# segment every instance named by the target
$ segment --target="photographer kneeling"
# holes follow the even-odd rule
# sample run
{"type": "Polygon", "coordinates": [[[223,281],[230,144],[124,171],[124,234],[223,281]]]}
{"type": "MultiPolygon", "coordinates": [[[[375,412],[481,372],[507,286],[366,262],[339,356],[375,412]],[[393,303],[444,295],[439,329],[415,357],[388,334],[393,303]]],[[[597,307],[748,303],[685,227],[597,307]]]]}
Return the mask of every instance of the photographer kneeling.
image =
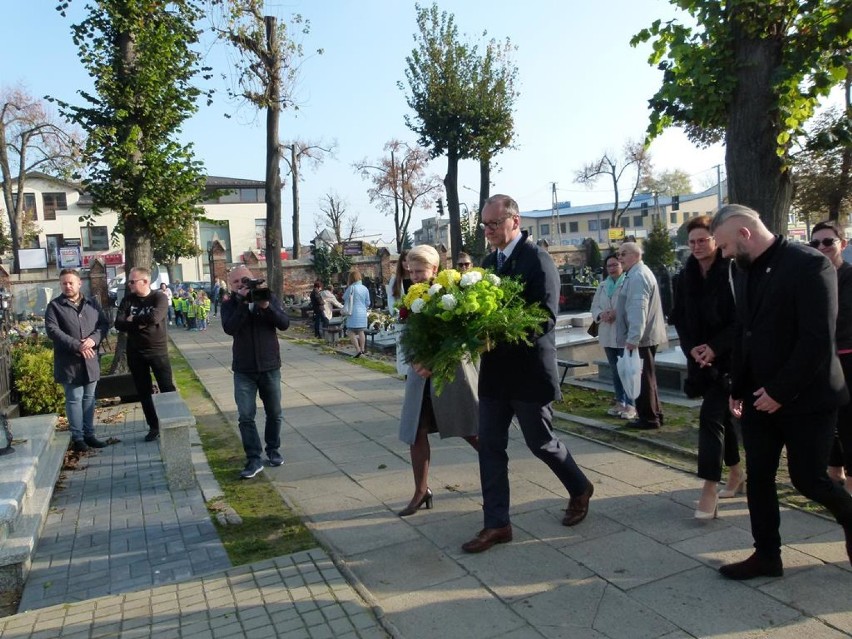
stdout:
{"type": "Polygon", "coordinates": [[[225,333],[233,337],[232,366],[234,377],[234,395],[238,413],[239,427],[247,462],[239,477],[246,479],[252,478],[263,470],[261,458],[262,447],[255,420],[258,394],[263,404],[266,417],[264,436],[269,466],[280,466],[284,462],[279,450],[283,415],[281,401],[281,361],[277,330],[286,330],[289,326],[289,318],[278,299],[272,296],[268,288],[262,286],[263,280],[254,280],[250,269],[240,265],[229,272],[228,281],[231,294],[223,303],[221,309],[222,325],[225,333]]]}

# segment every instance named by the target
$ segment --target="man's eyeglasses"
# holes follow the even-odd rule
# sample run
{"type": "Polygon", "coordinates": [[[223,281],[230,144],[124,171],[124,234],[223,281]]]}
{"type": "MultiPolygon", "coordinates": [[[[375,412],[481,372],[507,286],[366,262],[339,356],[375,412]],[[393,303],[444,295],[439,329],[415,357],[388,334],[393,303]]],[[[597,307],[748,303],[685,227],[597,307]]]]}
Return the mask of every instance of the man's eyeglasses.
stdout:
{"type": "Polygon", "coordinates": [[[692,239],[688,239],[688,246],[703,246],[709,243],[713,239],[713,235],[708,237],[704,237],[692,239]]]}
{"type": "Polygon", "coordinates": [[[505,221],[513,217],[513,215],[508,215],[498,220],[489,222],[483,222],[480,224],[480,228],[489,230],[494,231],[501,227],[505,221]]]}
{"type": "Polygon", "coordinates": [[[469,262],[459,262],[458,265],[460,267],[471,267],[473,263],[469,262]]]}
{"type": "Polygon", "coordinates": [[[820,246],[828,248],[834,245],[834,244],[840,240],[837,238],[824,238],[821,240],[813,240],[807,243],[808,245],[814,248],[819,248],[820,246]]]}

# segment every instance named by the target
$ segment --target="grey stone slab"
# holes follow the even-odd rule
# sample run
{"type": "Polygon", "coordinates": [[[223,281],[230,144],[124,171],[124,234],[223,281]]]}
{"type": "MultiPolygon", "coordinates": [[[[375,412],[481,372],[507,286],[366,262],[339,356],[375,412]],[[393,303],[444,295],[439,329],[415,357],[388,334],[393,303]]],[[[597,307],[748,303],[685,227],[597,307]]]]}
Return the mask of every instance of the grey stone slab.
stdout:
{"type": "Polygon", "coordinates": [[[575,544],[563,547],[560,551],[589,568],[610,582],[625,590],[669,576],[690,569],[696,565],[696,561],[635,531],[625,530],[600,539],[575,544]]]}
{"type": "Polygon", "coordinates": [[[734,582],[720,578],[711,568],[701,566],[690,570],[637,587],[630,592],[631,597],[652,609],[683,630],[697,637],[744,636],[788,623],[802,617],[798,611],[742,582],[734,582]]]}
{"type": "MultiPolygon", "coordinates": [[[[444,639],[491,639],[513,631],[529,630],[528,624],[518,615],[485,589],[471,576],[444,582],[437,586],[399,594],[395,597],[384,599],[382,605],[385,615],[404,637],[440,637],[444,639]]],[[[536,637],[535,631],[531,631],[528,637],[536,637]]]]}
{"type": "Polygon", "coordinates": [[[417,540],[421,538],[415,530],[394,514],[385,510],[360,517],[316,522],[311,526],[312,530],[326,543],[338,551],[350,556],[385,547],[394,547],[399,543],[417,540]]]}
{"type": "Polygon", "coordinates": [[[473,576],[482,582],[484,586],[498,595],[502,600],[510,602],[517,599],[529,597],[558,588],[566,584],[590,578],[594,575],[590,570],[567,558],[557,550],[538,540],[527,536],[520,531],[515,531],[513,542],[502,547],[500,553],[488,552],[460,557],[459,562],[473,576]]]}
{"type": "Polygon", "coordinates": [[[519,513],[512,516],[512,523],[514,528],[524,530],[532,536],[556,548],[600,538],[625,530],[625,526],[614,519],[599,512],[597,508],[600,502],[594,498],[590,505],[590,510],[585,520],[579,525],[570,527],[562,526],[561,521],[564,515],[564,504],[551,508],[525,513],[519,513]]]}
{"type": "Polygon", "coordinates": [[[809,615],[822,620],[832,627],[852,636],[852,592],[850,576],[848,572],[830,565],[820,565],[807,570],[796,571],[792,574],[786,570],[784,579],[776,579],[759,587],[761,591],[809,615]]]}

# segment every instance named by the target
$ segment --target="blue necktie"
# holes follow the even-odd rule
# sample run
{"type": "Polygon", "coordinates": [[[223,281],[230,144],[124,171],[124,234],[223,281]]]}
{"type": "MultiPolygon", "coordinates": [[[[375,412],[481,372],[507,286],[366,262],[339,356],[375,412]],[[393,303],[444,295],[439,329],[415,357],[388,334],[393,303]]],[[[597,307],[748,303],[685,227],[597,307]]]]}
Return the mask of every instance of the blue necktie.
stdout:
{"type": "Polygon", "coordinates": [[[502,251],[498,250],[497,255],[497,267],[498,271],[501,270],[505,262],[506,257],[504,253],[502,251]]]}

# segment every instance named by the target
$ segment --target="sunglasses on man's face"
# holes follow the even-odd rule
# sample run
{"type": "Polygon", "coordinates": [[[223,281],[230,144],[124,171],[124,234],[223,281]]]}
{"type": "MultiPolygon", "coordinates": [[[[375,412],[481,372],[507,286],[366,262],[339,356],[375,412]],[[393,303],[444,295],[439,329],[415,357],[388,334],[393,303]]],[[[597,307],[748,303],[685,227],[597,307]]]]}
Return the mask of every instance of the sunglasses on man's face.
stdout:
{"type": "Polygon", "coordinates": [[[472,263],[470,262],[459,262],[458,265],[460,267],[468,267],[472,266],[472,263]]]}
{"type": "Polygon", "coordinates": [[[821,240],[813,240],[808,243],[808,245],[814,248],[819,248],[821,244],[821,246],[827,248],[832,246],[839,241],[838,238],[824,238],[821,240]]]}

